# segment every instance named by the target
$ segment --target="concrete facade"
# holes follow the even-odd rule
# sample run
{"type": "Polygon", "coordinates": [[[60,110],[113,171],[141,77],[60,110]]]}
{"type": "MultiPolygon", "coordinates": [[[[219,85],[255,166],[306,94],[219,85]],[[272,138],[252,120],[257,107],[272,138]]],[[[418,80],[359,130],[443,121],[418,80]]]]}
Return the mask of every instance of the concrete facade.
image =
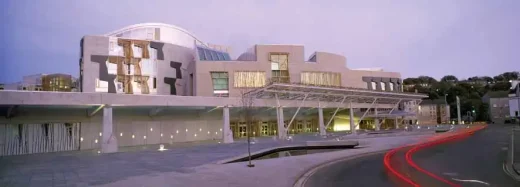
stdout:
{"type": "Polygon", "coordinates": [[[441,99],[442,100],[423,100],[423,101],[420,105],[418,112],[417,119],[418,117],[418,123],[422,125],[441,124],[450,124],[450,107],[449,105],[445,103],[445,101],[441,99]]]}
{"type": "MultiPolygon", "coordinates": [[[[213,140],[231,143],[236,138],[247,136],[277,136],[284,139],[287,134],[341,131],[361,128],[359,116],[354,116],[360,109],[375,108],[388,111],[397,105],[366,102],[321,102],[314,100],[305,101],[266,99],[253,99],[252,106],[256,112],[250,130],[244,120],[241,96],[244,91],[261,87],[272,81],[276,73],[284,74],[283,83],[301,83],[322,86],[347,87],[382,92],[399,97],[408,97],[407,101],[419,99],[423,96],[410,96],[402,93],[400,74],[395,72],[348,69],[345,56],[323,52],[315,52],[307,61],[304,56],[304,47],[296,45],[256,45],[234,60],[229,57],[229,48],[203,43],[192,34],[178,27],[162,24],[138,24],[115,31],[103,36],[86,36],[81,40],[80,77],[81,93],[12,91],[0,91],[0,108],[6,115],[6,119],[0,119],[0,125],[19,130],[14,135],[9,132],[0,133],[0,151],[4,155],[33,153],[25,151],[33,148],[19,149],[18,139],[23,139],[30,134],[46,132],[56,126],[56,134],[73,142],[63,146],[68,149],[96,149],[104,153],[116,152],[118,147],[193,141],[213,140]],[[74,124],[73,131],[77,129],[77,133],[70,133],[69,123],[74,124]],[[23,125],[30,125],[38,128],[27,128],[23,125]],[[17,129],[16,124],[24,124],[17,129]]],[[[61,145],[54,135],[45,133],[42,140],[48,143],[35,145],[38,150],[43,146],[44,152],[60,151],[64,149],[47,149],[46,144],[61,145]]],[[[385,120],[365,118],[364,122],[385,120]]],[[[283,80],[276,74],[277,81],[283,80]]]]}
{"type": "Polygon", "coordinates": [[[511,100],[507,97],[502,97],[504,98],[490,98],[489,101],[490,110],[489,112],[491,121],[494,123],[504,123],[505,119],[509,119],[510,114],[509,110],[510,106],[509,100],[511,100]]]}

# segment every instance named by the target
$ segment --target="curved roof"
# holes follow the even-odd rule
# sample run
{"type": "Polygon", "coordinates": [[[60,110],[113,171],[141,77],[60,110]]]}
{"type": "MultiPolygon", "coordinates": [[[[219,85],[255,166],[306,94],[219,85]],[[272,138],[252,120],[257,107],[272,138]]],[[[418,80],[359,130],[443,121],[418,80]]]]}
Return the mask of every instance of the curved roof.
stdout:
{"type": "Polygon", "coordinates": [[[105,36],[112,36],[128,31],[140,28],[148,28],[165,27],[180,31],[192,37],[193,37],[193,39],[202,44],[205,46],[208,45],[202,41],[195,36],[195,35],[184,29],[177,26],[163,23],[139,23],[141,24],[136,24],[128,26],[125,27],[111,32],[104,35],[105,36]]]}

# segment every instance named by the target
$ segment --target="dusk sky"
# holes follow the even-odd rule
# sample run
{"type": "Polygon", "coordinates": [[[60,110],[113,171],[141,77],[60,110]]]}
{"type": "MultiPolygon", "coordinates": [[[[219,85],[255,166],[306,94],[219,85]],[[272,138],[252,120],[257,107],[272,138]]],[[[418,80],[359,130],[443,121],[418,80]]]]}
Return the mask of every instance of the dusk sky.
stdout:
{"type": "Polygon", "coordinates": [[[6,83],[20,81],[23,75],[42,73],[65,73],[79,76],[79,49],[80,39],[85,35],[101,35],[128,25],[147,22],[158,22],[176,25],[189,31],[205,42],[233,47],[233,58],[255,44],[300,44],[305,46],[306,59],[313,51],[322,51],[340,54],[347,57],[347,67],[352,68],[380,67],[387,71],[401,72],[403,78],[422,75],[426,75],[439,78],[450,73],[464,79],[476,75],[496,75],[506,71],[520,71],[520,0],[365,0],[361,1],[339,0],[335,1],[321,0],[277,0],[194,0],[184,1],[166,0],[162,1],[104,0],[85,0],[81,1],[61,0],[32,1],[26,0],[3,0],[0,7],[2,30],[0,60],[0,83],[6,83]]]}

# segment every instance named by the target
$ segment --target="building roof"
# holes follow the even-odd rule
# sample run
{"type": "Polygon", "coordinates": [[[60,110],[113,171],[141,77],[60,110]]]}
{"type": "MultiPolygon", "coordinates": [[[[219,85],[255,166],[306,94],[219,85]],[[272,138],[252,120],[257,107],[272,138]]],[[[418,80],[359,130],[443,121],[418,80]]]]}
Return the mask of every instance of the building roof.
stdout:
{"type": "Polygon", "coordinates": [[[490,91],[486,93],[487,97],[490,98],[499,98],[508,97],[508,95],[509,91],[490,91]]]}
{"type": "Polygon", "coordinates": [[[442,104],[446,104],[446,101],[443,99],[437,99],[433,100],[429,99],[425,99],[419,104],[422,105],[433,105],[442,104]]]}

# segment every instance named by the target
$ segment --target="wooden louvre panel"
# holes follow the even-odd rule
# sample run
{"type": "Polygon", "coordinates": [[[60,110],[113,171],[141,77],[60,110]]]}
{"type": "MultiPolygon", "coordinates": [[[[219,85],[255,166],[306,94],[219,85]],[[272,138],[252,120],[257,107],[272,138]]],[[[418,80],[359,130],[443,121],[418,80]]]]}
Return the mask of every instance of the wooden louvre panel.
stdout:
{"type": "Polygon", "coordinates": [[[341,86],[341,75],[340,73],[330,72],[302,72],[301,75],[301,83],[304,84],[320,86],[341,86]]]}
{"type": "Polygon", "coordinates": [[[134,45],[135,45],[140,48],[142,48],[142,58],[147,59],[151,58],[150,57],[150,54],[148,48],[150,42],[148,41],[134,40],[134,45]]]}
{"type": "Polygon", "coordinates": [[[234,87],[241,88],[260,87],[265,86],[266,82],[266,76],[265,72],[261,71],[236,71],[238,72],[234,72],[234,87]]]}
{"type": "Polygon", "coordinates": [[[127,59],[129,59],[133,57],[132,42],[132,40],[124,39],[119,38],[118,41],[118,45],[123,47],[124,55],[127,59]]]}

